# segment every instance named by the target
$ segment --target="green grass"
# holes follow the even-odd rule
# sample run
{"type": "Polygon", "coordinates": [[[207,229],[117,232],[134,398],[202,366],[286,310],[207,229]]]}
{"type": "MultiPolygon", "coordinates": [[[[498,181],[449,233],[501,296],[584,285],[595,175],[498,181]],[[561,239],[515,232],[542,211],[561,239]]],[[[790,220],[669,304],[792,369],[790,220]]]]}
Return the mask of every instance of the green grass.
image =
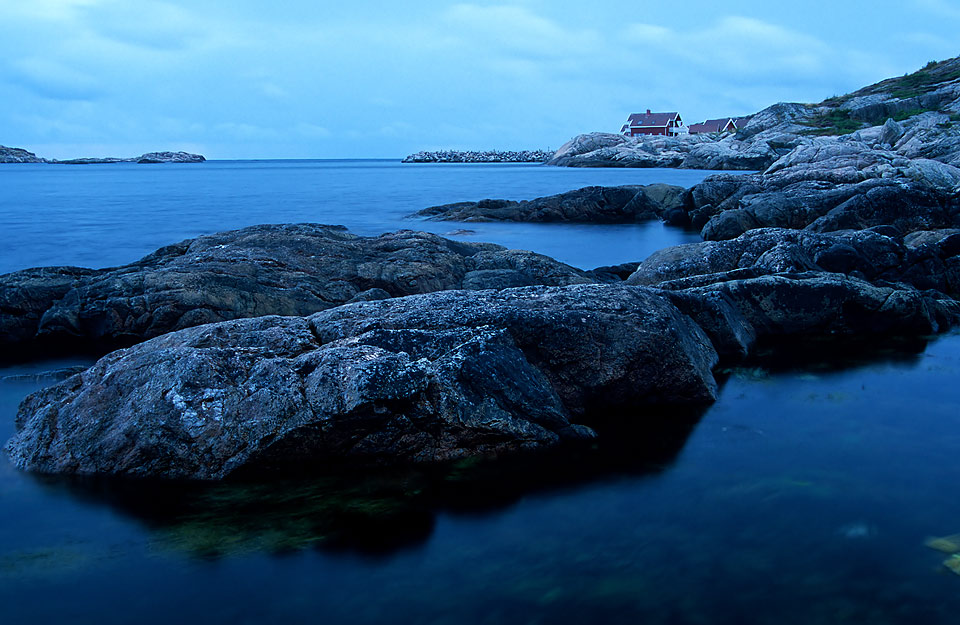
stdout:
{"type": "Polygon", "coordinates": [[[891,118],[898,122],[903,121],[916,115],[917,115],[937,109],[919,108],[913,108],[897,113],[891,118]]]}
{"type": "Polygon", "coordinates": [[[816,136],[829,136],[850,134],[862,128],[865,124],[850,117],[850,111],[836,109],[831,111],[817,115],[804,124],[812,128],[803,132],[800,134],[816,136]]]}
{"type": "Polygon", "coordinates": [[[953,80],[960,79],[960,68],[947,71],[937,71],[941,64],[932,60],[921,70],[890,81],[891,95],[900,99],[916,97],[928,92],[931,86],[953,80]]]}

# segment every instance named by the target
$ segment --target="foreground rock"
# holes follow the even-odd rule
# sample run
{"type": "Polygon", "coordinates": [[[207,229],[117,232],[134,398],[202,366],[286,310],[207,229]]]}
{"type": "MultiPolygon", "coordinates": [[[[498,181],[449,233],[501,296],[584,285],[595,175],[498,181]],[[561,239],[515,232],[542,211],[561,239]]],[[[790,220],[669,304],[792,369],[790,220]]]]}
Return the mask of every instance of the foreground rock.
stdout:
{"type": "Polygon", "coordinates": [[[562,440],[593,437],[593,431],[574,422],[594,408],[637,402],[697,403],[713,400],[717,388],[710,372],[718,356],[701,330],[665,299],[646,289],[592,285],[561,288],[534,287],[498,292],[451,292],[340,307],[305,319],[271,317],[205,326],[174,333],[107,356],[83,373],[27,399],[18,420],[18,433],[7,448],[18,467],[42,472],[123,474],[180,478],[220,479],[245,468],[350,460],[364,463],[433,462],[473,455],[551,447],[562,440]]]}
{"type": "Polygon", "coordinates": [[[63,267],[32,269],[0,276],[0,344],[30,350],[38,344],[69,347],[85,343],[100,349],[127,345],[174,330],[223,320],[268,315],[306,315],[351,301],[377,299],[450,289],[490,289],[542,284],[559,285],[594,282],[593,276],[545,256],[489,244],[451,241],[432,234],[405,231],[374,237],[355,236],[341,227],[310,224],[253,227],[191,239],[161,249],[133,264],[102,270],[63,267]]]}
{"type": "Polygon", "coordinates": [[[0,146],[0,163],[41,163],[45,162],[43,159],[39,158],[33,153],[23,149],[0,146]]]}
{"type": "Polygon", "coordinates": [[[617,285],[583,285],[472,292],[454,291],[342,306],[304,318],[267,317],[213,324],[169,334],[107,356],[86,371],[24,400],[17,418],[17,434],[6,447],[16,467],[51,473],[110,474],[206,479],[316,463],[432,463],[463,457],[546,448],[594,436],[590,419],[613,408],[630,407],[635,419],[643,419],[643,405],[679,406],[713,401],[717,387],[711,372],[720,355],[745,355],[757,338],[932,333],[960,321],[957,302],[903,286],[877,285],[837,274],[800,273],[709,283],[686,289],[663,290],[617,285]]]}
{"type": "Polygon", "coordinates": [[[684,204],[685,188],[664,184],[654,184],[644,186],[588,187],[551,196],[525,201],[487,199],[476,202],[464,202],[431,207],[420,211],[415,215],[438,220],[450,220],[470,222],[492,221],[546,222],[595,223],[636,223],[655,219],[659,219],[669,222],[685,219],[684,204]]]}

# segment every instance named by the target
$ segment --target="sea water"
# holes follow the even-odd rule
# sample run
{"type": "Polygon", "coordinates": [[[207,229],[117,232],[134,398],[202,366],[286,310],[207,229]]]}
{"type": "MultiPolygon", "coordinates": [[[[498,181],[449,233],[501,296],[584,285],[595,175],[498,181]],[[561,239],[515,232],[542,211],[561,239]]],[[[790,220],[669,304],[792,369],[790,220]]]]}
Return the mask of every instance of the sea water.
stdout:
{"type": "MultiPolygon", "coordinates": [[[[718,373],[722,382],[719,400],[700,414],[631,414],[595,448],[494,462],[466,462],[441,470],[411,470],[209,485],[102,479],[69,479],[23,474],[0,458],[0,623],[251,623],[377,623],[474,624],[513,623],[778,624],[955,624],[960,613],[960,578],[941,565],[946,555],[923,546],[928,537],[960,533],[960,462],[960,334],[929,341],[877,342],[868,348],[813,344],[718,373]]],[[[527,198],[591,184],[640,184],[660,180],[692,185],[698,172],[574,170],[517,166],[401,166],[395,163],[294,163],[208,163],[201,166],[138,169],[134,166],[0,168],[5,191],[1,223],[17,228],[2,253],[5,270],[55,262],[99,266],[125,262],[182,237],[260,222],[311,221],[342,223],[365,235],[403,227],[454,229],[456,225],[405,221],[405,214],[431,204],[485,197],[527,198]]],[[[687,240],[684,232],[660,228],[477,225],[478,237],[538,251],[560,250],[572,264],[587,267],[641,258],[649,248],[687,240]]],[[[17,404],[24,396],[89,361],[73,358],[0,368],[0,440],[12,435],[17,404]]]]}

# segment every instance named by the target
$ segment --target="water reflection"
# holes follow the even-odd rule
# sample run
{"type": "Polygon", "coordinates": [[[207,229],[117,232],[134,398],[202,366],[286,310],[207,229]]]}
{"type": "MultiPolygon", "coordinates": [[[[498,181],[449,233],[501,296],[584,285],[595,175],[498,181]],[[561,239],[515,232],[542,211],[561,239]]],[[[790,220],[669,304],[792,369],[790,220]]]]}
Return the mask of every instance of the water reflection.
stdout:
{"type": "Polygon", "coordinates": [[[700,418],[700,413],[646,409],[643,413],[606,415],[594,420],[601,431],[600,442],[537,454],[489,459],[470,459],[440,467],[380,471],[343,469],[304,476],[269,477],[269,481],[246,478],[212,484],[92,477],[33,476],[45,490],[110,507],[142,523],[153,532],[157,549],[179,551],[200,558],[216,558],[254,552],[281,553],[310,549],[384,556],[424,543],[431,534],[438,511],[477,516],[498,513],[524,497],[537,492],[569,490],[611,478],[655,476],[673,464],[700,418]]]}

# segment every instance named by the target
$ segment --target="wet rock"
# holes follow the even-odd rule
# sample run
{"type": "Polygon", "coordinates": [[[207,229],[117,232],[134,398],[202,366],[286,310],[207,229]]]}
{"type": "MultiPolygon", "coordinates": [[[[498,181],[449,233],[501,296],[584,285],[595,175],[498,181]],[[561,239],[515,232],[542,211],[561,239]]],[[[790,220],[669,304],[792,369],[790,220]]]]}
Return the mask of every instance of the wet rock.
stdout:
{"type": "Polygon", "coordinates": [[[697,286],[665,290],[619,285],[584,285],[481,291],[452,291],[341,306],[307,317],[263,317],[188,328],[108,355],[82,373],[25,399],[17,416],[17,434],[6,447],[16,467],[39,472],[152,476],[170,478],[219,479],[235,474],[324,463],[355,462],[367,464],[430,463],[465,457],[547,448],[592,437],[591,414],[617,414],[618,407],[631,407],[631,418],[642,418],[644,406],[680,406],[710,402],[717,396],[712,371],[719,356],[742,357],[758,339],[819,336],[926,335],[960,322],[960,304],[939,294],[817,271],[709,281],[697,286]]]}
{"type": "Polygon", "coordinates": [[[18,347],[34,341],[43,315],[53,303],[61,299],[72,289],[87,279],[94,277],[101,272],[95,270],[73,267],[46,267],[20,271],[0,276],[0,341],[9,348],[18,347]]]}
{"type": "Polygon", "coordinates": [[[18,434],[7,447],[16,466],[41,472],[122,474],[217,479],[244,469],[340,461],[371,463],[434,462],[467,456],[552,447],[563,440],[591,438],[594,432],[576,422],[594,410],[625,405],[702,403],[715,399],[716,385],[711,373],[718,356],[704,333],[665,298],[645,288],[581,285],[561,288],[533,287],[503,291],[449,292],[344,306],[304,318],[269,317],[214,324],[172,333],[108,355],[86,371],[25,400],[18,418],[18,434]]]}
{"type": "Polygon", "coordinates": [[[136,263],[107,270],[67,268],[40,268],[0,276],[0,341],[28,348],[37,341],[68,345],[83,342],[102,347],[123,346],[170,331],[223,320],[268,315],[305,315],[349,302],[460,288],[497,288],[538,284],[559,285],[594,282],[586,273],[533,252],[510,250],[493,244],[456,242],[431,234],[405,231],[374,237],[358,237],[340,227],[309,224],[252,227],[200,237],[160,249],[136,263]]]}

